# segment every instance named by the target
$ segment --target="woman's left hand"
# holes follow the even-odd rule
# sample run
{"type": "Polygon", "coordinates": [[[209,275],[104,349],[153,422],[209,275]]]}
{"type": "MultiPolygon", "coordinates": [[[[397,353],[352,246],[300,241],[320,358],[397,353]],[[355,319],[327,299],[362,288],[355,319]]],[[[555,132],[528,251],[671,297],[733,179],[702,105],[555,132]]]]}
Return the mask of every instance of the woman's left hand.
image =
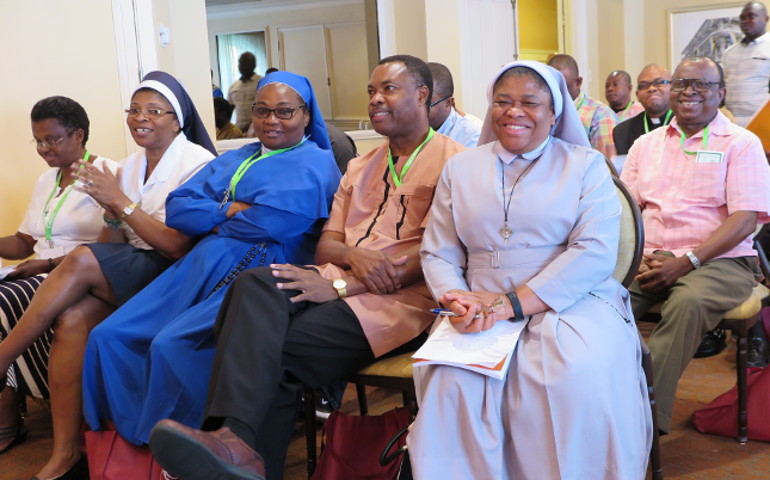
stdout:
{"type": "Polygon", "coordinates": [[[277,283],[276,287],[283,290],[298,290],[302,293],[289,299],[294,303],[305,301],[320,303],[335,300],[339,297],[337,290],[332,285],[332,281],[324,278],[315,270],[311,269],[303,269],[290,264],[271,264],[272,274],[276,277],[283,278],[292,281],[287,283],[277,283]]]}
{"type": "Polygon", "coordinates": [[[7,275],[6,279],[10,280],[15,279],[28,278],[33,276],[51,271],[51,267],[48,260],[36,259],[31,259],[20,263],[7,275]]]}
{"type": "Polygon", "coordinates": [[[438,300],[458,316],[449,318],[450,322],[456,330],[462,333],[474,333],[488,330],[499,320],[503,320],[512,317],[512,308],[506,296],[497,293],[482,291],[466,291],[454,289],[447,292],[438,300]]]}
{"type": "Polygon", "coordinates": [[[119,203],[120,199],[125,196],[121,190],[118,176],[114,175],[105,165],[103,170],[89,163],[76,171],[77,177],[81,184],[78,188],[92,197],[105,209],[111,209],[112,205],[119,203]]]}

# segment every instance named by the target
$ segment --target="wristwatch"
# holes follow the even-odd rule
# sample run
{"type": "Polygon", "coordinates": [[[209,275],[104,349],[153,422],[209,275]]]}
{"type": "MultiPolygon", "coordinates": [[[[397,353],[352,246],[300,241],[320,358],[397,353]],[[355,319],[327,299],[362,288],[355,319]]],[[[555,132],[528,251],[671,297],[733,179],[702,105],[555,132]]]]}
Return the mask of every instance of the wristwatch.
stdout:
{"type": "Polygon", "coordinates": [[[347,296],[347,289],[346,291],[347,284],[342,278],[338,278],[333,280],[332,284],[333,288],[337,291],[339,298],[343,298],[347,296]]]}
{"type": "Polygon", "coordinates": [[[699,269],[702,265],[700,261],[694,253],[693,251],[689,251],[685,254],[691,263],[694,269],[699,269]]]}
{"type": "Polygon", "coordinates": [[[139,205],[135,202],[132,202],[123,209],[122,214],[120,218],[121,221],[132,214],[139,205]]]}

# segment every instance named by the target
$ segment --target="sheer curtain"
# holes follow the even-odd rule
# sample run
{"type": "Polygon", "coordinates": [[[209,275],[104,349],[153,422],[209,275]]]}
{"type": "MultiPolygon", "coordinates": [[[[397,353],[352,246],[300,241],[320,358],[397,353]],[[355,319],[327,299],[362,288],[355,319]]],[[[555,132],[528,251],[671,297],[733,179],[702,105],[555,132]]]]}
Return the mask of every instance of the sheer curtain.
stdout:
{"type": "Polygon", "coordinates": [[[238,60],[241,54],[245,52],[250,52],[254,54],[256,58],[256,74],[263,75],[268,66],[267,61],[265,35],[264,31],[222,35],[217,35],[218,60],[219,64],[220,80],[220,86],[226,98],[230,86],[241,76],[238,70],[238,60]]]}

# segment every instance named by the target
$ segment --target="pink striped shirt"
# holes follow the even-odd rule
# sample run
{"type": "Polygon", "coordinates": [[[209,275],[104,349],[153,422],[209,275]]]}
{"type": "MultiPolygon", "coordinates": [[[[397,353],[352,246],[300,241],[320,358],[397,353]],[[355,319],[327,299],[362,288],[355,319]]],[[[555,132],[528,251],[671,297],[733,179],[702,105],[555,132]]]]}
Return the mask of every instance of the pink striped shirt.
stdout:
{"type": "MultiPolygon", "coordinates": [[[[703,130],[688,138],[680,145],[681,134],[675,118],[667,127],[659,128],[639,138],[630,149],[621,177],[641,207],[645,232],[645,251],[666,250],[680,256],[703,243],[722,223],[729,215],[737,211],[758,211],[758,223],[770,222],[770,170],[761,143],[754,134],[732,123],[722,113],[718,113],[709,126],[708,144],[703,148],[703,130]],[[683,151],[696,152],[702,150],[722,153],[721,161],[714,161],[718,156],[700,156],[687,154],[683,151]]],[[[755,256],[750,236],[737,246],[719,257],[755,256]]]]}

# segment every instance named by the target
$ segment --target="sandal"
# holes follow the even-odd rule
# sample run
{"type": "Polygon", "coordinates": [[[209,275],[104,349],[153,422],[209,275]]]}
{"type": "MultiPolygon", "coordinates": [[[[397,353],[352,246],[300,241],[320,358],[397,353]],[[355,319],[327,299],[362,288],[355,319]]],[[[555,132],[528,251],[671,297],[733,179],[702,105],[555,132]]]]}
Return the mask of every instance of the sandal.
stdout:
{"type": "Polygon", "coordinates": [[[9,427],[4,427],[0,428],[0,442],[10,439],[13,440],[6,447],[0,450],[0,454],[5,453],[13,447],[23,442],[27,437],[28,432],[24,425],[23,419],[19,421],[16,425],[9,427]]]}

